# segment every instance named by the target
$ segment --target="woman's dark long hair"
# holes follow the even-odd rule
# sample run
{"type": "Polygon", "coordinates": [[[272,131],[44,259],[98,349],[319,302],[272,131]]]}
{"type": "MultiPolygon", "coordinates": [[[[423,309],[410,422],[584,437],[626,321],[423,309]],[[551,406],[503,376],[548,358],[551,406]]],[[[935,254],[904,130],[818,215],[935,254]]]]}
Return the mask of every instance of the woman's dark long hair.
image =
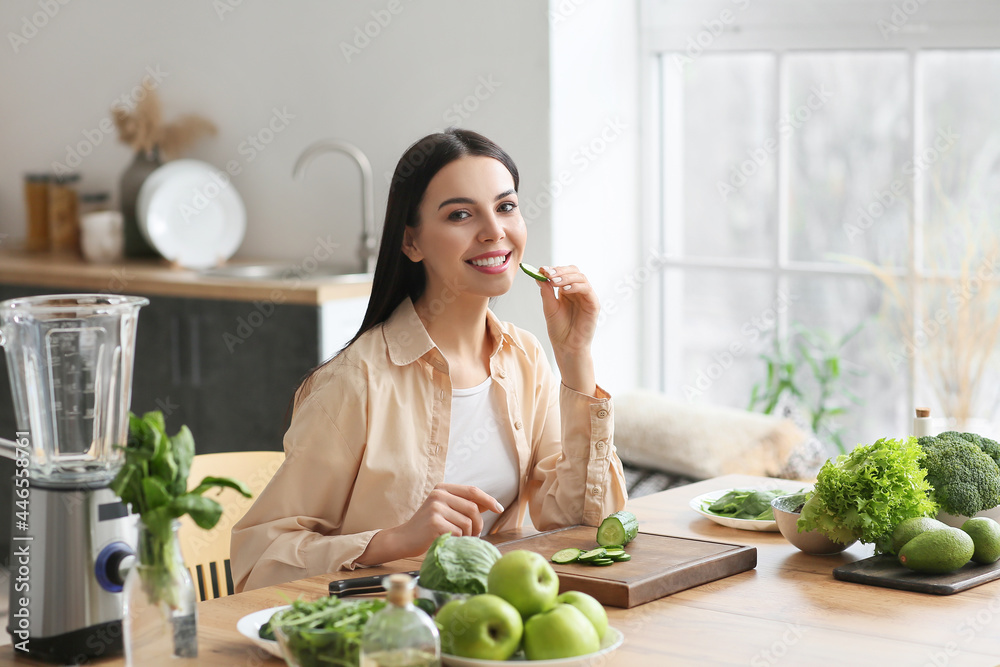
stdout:
{"type": "MultiPolygon", "coordinates": [[[[426,287],[426,274],[422,263],[412,262],[402,251],[405,227],[416,227],[419,223],[418,210],[428,185],[432,178],[446,165],[464,156],[480,156],[493,158],[501,162],[512,175],[515,192],[519,186],[519,176],[517,168],[510,156],[494,142],[473,131],[451,128],[442,132],[429,135],[419,140],[409,147],[397,163],[390,186],[382,235],[369,303],[362,323],[357,333],[337,354],[341,353],[367,332],[385,322],[396,308],[408,297],[415,302],[423,293],[426,287]]],[[[316,371],[331,360],[327,360],[308,373],[301,384],[305,384],[316,371]]]]}

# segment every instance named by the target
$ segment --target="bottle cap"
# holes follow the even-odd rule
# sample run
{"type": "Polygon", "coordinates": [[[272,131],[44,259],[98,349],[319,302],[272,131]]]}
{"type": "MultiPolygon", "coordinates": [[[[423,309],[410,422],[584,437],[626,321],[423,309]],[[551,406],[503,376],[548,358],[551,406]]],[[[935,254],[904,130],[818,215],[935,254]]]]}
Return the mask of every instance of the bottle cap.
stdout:
{"type": "Polygon", "coordinates": [[[930,408],[916,408],[916,417],[921,418],[925,418],[930,417],[930,412],[931,414],[930,408]]]}
{"type": "Polygon", "coordinates": [[[403,573],[397,573],[386,577],[383,581],[383,587],[388,591],[387,598],[389,603],[399,606],[404,606],[411,603],[414,597],[415,580],[409,574],[403,573]]]}

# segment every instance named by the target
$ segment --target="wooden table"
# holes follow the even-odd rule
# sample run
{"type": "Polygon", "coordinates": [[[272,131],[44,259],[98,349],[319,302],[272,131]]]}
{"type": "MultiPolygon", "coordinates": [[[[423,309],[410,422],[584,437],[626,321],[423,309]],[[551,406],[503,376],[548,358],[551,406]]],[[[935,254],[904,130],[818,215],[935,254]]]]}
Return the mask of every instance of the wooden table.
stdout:
{"type": "MultiPolygon", "coordinates": [[[[835,566],[872,555],[871,547],[857,545],[837,556],[810,556],[797,551],[778,534],[731,530],[701,517],[688,507],[689,498],[708,491],[767,482],[762,478],[732,475],[686,486],[630,501],[629,507],[639,518],[641,531],[756,546],[759,558],[757,568],[628,610],[608,608],[610,623],[625,633],[625,644],[605,663],[608,667],[642,665],[734,665],[758,667],[831,665],[913,667],[991,666],[1000,664],[1000,582],[993,582],[953,596],[933,596],[835,581],[830,573],[835,566]]],[[[311,578],[199,604],[199,665],[241,665],[283,664],[247,642],[236,630],[237,619],[253,611],[285,603],[283,596],[312,598],[325,594],[330,579],[418,569],[416,560],[402,560],[385,567],[311,578]]],[[[0,650],[0,664],[29,663],[12,657],[9,646],[0,650]]],[[[121,664],[122,660],[104,660],[93,664],[121,664]]]]}

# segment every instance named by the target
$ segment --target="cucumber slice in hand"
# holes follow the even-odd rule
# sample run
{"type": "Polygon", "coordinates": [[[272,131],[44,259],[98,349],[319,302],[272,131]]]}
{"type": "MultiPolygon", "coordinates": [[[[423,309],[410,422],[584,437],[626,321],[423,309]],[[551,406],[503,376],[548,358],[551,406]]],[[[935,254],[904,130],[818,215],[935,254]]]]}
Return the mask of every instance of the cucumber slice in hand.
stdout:
{"type": "Polygon", "coordinates": [[[521,262],[519,265],[522,271],[537,281],[548,281],[548,278],[543,275],[537,267],[521,262]]]}

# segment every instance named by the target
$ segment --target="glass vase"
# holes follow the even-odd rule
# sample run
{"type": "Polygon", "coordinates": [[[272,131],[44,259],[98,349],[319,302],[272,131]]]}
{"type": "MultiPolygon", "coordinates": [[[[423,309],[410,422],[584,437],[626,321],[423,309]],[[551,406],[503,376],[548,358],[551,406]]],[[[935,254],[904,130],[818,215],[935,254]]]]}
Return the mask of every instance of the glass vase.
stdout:
{"type": "Polygon", "coordinates": [[[190,575],[183,561],[178,538],[179,521],[174,520],[167,525],[150,527],[139,520],[138,525],[137,563],[128,573],[124,586],[123,632],[126,666],[156,664],[166,656],[191,659],[192,665],[197,660],[197,595],[190,575]]]}
{"type": "Polygon", "coordinates": [[[123,218],[124,252],[126,257],[156,257],[160,255],[146,241],[139,228],[137,204],[140,190],[147,177],[163,164],[158,150],[155,146],[151,152],[137,151],[133,160],[121,176],[119,187],[120,205],[123,218]]]}

